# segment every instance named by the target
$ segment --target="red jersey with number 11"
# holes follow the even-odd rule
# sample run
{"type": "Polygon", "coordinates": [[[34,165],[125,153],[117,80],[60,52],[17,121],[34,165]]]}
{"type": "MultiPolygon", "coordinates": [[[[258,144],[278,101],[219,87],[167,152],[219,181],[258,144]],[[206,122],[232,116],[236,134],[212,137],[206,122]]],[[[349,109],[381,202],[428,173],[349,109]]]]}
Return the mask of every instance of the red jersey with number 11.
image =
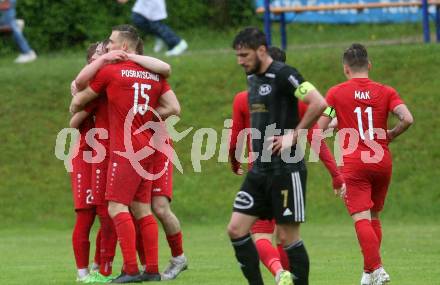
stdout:
{"type": "Polygon", "coordinates": [[[110,151],[125,151],[124,134],[125,133],[125,140],[131,137],[131,144],[134,151],[139,150],[148,145],[152,134],[151,130],[147,129],[137,134],[134,133],[146,123],[153,120],[153,113],[151,109],[157,108],[159,96],[170,90],[170,87],[165,79],[160,75],[152,72],[131,61],[125,61],[118,63],[104,66],[97,74],[91,83],[90,86],[94,92],[101,93],[106,92],[108,101],[109,130],[111,138],[110,141],[110,151]]]}
{"type": "MultiPolygon", "coordinates": [[[[388,114],[398,105],[403,104],[402,100],[394,89],[388,86],[373,81],[367,78],[354,78],[333,87],[328,92],[326,98],[329,107],[334,109],[338,122],[338,129],[350,131],[350,135],[356,134],[359,138],[356,149],[351,153],[344,155],[344,163],[349,161],[354,162],[358,162],[361,157],[361,152],[365,151],[369,151],[372,156],[375,152],[373,146],[380,147],[384,150],[385,160],[389,158],[388,140],[386,135],[388,114]]],[[[349,135],[345,135],[343,143],[344,150],[348,148],[349,139],[349,135]]]]}

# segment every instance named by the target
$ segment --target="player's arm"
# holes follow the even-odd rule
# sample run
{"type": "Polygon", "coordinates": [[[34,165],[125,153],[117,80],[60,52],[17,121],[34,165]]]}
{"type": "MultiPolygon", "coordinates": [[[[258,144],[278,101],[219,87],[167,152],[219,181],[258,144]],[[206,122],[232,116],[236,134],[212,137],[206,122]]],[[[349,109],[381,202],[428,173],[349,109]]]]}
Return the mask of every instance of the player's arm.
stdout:
{"type": "Polygon", "coordinates": [[[392,129],[387,131],[387,134],[390,141],[392,141],[397,137],[407,130],[413,123],[414,121],[413,117],[411,113],[405,104],[400,104],[393,109],[392,112],[399,120],[399,121],[396,126],[392,129]]]}
{"type": "Polygon", "coordinates": [[[71,128],[75,128],[78,129],[82,123],[82,122],[91,114],[86,111],[83,110],[76,113],[72,116],[69,124],[71,128]]]}
{"type": "Polygon", "coordinates": [[[125,60],[127,59],[127,54],[123,51],[120,50],[116,51],[111,51],[101,56],[97,59],[84,67],[77,76],[75,80],[76,89],[79,91],[84,90],[88,86],[89,82],[103,66],[107,64],[125,60]]]}
{"type": "Polygon", "coordinates": [[[309,129],[316,121],[325,109],[327,106],[325,100],[319,92],[310,82],[302,80],[302,77],[298,74],[290,74],[287,80],[291,82],[291,83],[295,88],[294,92],[296,97],[301,100],[308,105],[307,110],[295,129],[293,133],[290,133],[283,136],[275,136],[273,140],[273,152],[279,153],[283,150],[289,148],[296,143],[298,135],[298,131],[302,129],[309,129]],[[295,79],[290,79],[293,77],[295,79]]]}
{"type": "Polygon", "coordinates": [[[308,105],[307,111],[305,113],[303,117],[298,124],[295,130],[297,131],[303,129],[309,129],[316,121],[320,116],[327,106],[325,100],[316,88],[308,82],[305,82],[301,85],[305,84],[309,89],[304,96],[299,97],[302,101],[308,105]]]}
{"type": "Polygon", "coordinates": [[[328,128],[337,129],[338,127],[338,122],[337,118],[333,118],[330,123],[329,122],[328,128]]]}
{"type": "Polygon", "coordinates": [[[159,105],[156,110],[160,117],[164,120],[170,116],[174,115],[178,116],[179,115],[181,110],[179,102],[173,90],[170,89],[160,96],[158,101],[159,105]]]}
{"type": "Polygon", "coordinates": [[[85,105],[89,102],[90,102],[99,96],[99,93],[96,93],[90,86],[85,89],[77,93],[72,99],[69,109],[72,114],[74,114],[84,109],[85,105]]]}
{"type": "Polygon", "coordinates": [[[156,73],[158,73],[167,78],[171,75],[171,66],[167,63],[159,59],[153,57],[140,55],[136,54],[128,54],[128,60],[130,60],[156,73]]]}
{"type": "Polygon", "coordinates": [[[334,120],[336,120],[336,126],[337,124],[336,112],[335,110],[332,106],[328,106],[321,115],[321,116],[318,120],[317,124],[319,129],[321,129],[324,131],[328,129],[333,121],[334,120]]]}

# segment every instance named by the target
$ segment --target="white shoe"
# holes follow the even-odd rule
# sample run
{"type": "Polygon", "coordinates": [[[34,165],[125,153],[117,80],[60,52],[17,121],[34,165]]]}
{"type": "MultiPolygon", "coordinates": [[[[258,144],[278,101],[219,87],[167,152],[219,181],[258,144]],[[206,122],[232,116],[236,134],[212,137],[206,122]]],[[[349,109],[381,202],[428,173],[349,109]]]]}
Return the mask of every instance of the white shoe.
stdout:
{"type": "Polygon", "coordinates": [[[183,53],[188,47],[188,45],[186,41],[182,39],[177,45],[170,50],[165,53],[166,56],[177,56],[183,53]]]}
{"type": "Polygon", "coordinates": [[[383,267],[381,267],[372,272],[371,275],[371,285],[382,285],[387,283],[390,282],[390,277],[383,267]]]}
{"type": "Polygon", "coordinates": [[[21,31],[19,32],[23,32],[23,30],[25,25],[25,21],[22,19],[17,19],[15,20],[19,30],[21,31]]]}
{"type": "Polygon", "coordinates": [[[371,274],[369,273],[363,272],[360,284],[363,285],[371,285],[371,274]]]}
{"type": "Polygon", "coordinates": [[[34,61],[37,57],[36,53],[32,50],[31,51],[25,54],[21,54],[15,59],[15,63],[26,63],[34,61]]]}
{"type": "Polygon", "coordinates": [[[180,272],[185,271],[188,267],[188,262],[186,257],[182,254],[182,255],[175,257],[170,258],[170,263],[167,267],[162,274],[162,279],[160,280],[171,280],[176,278],[180,272]]]}
{"type": "Polygon", "coordinates": [[[292,275],[289,271],[283,270],[276,274],[275,281],[277,285],[293,285],[293,280],[292,275]]]}
{"type": "Polygon", "coordinates": [[[155,43],[153,49],[154,52],[157,53],[158,53],[164,48],[165,44],[163,40],[157,37],[156,36],[155,43]]]}
{"type": "Polygon", "coordinates": [[[76,282],[84,282],[89,276],[89,274],[86,275],[81,277],[78,275],[77,274],[76,282]]]}

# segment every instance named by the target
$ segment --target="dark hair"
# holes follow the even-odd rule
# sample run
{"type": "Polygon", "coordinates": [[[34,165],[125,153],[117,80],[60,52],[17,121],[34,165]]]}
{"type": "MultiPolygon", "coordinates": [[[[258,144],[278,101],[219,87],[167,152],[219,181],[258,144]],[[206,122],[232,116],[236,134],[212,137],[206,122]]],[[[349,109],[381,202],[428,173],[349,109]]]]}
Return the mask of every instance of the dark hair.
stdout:
{"type": "Polygon", "coordinates": [[[273,60],[278,61],[285,63],[286,61],[286,54],[284,51],[277,47],[271,46],[268,50],[269,55],[271,56],[273,60]]]}
{"type": "Polygon", "coordinates": [[[265,46],[267,49],[267,42],[265,34],[262,31],[255,27],[247,27],[241,31],[237,34],[233,41],[232,46],[235,49],[243,47],[245,48],[249,48],[255,50],[259,48],[261,46],[265,46]]]}
{"type": "Polygon", "coordinates": [[[362,45],[358,43],[354,43],[348,48],[344,51],[343,58],[343,64],[345,64],[349,66],[352,70],[356,71],[360,71],[364,70],[368,68],[369,61],[367,52],[366,48],[362,45]]]}
{"type": "Polygon", "coordinates": [[[104,49],[105,54],[106,53],[108,52],[108,48],[107,47],[110,41],[108,38],[102,41],[102,45],[104,49]]]}
{"type": "Polygon", "coordinates": [[[101,42],[98,42],[90,44],[88,48],[87,49],[86,59],[88,63],[89,63],[92,57],[95,53],[97,48],[100,43],[101,42]]]}
{"type": "Polygon", "coordinates": [[[123,40],[127,41],[130,47],[134,50],[136,50],[136,48],[140,39],[140,38],[137,31],[135,27],[132,26],[127,24],[113,26],[112,31],[116,31],[120,33],[119,36],[123,38],[123,40]]]}
{"type": "Polygon", "coordinates": [[[136,47],[136,54],[141,55],[145,54],[144,53],[144,43],[142,39],[139,39],[138,43],[136,47]]]}

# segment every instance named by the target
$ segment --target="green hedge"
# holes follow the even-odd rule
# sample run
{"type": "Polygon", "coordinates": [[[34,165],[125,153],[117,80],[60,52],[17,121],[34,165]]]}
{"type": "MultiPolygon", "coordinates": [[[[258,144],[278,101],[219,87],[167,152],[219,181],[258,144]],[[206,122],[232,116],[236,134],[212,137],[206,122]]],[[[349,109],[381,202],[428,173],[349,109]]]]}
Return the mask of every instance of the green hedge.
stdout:
{"type": "MultiPolygon", "coordinates": [[[[17,17],[25,19],[26,23],[25,34],[34,49],[38,51],[52,51],[66,48],[81,47],[92,41],[107,37],[111,26],[118,24],[131,22],[131,9],[135,0],[130,1],[124,5],[118,4],[116,0],[18,0],[17,7],[17,17]]],[[[248,22],[254,15],[253,0],[168,0],[167,5],[169,15],[167,22],[174,29],[182,30],[197,27],[209,27],[215,29],[220,29],[230,26],[235,26],[248,22]]],[[[3,53],[12,49],[13,45],[9,39],[2,37],[0,44],[0,49],[3,53]]]]}

